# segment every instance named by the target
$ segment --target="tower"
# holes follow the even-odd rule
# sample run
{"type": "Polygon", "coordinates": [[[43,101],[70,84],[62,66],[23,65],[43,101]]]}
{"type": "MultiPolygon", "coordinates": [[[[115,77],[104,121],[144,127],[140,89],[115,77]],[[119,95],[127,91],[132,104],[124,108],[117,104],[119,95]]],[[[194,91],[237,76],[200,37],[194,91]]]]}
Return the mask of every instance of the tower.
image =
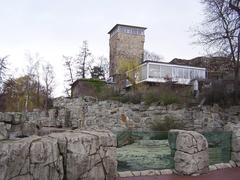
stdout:
{"type": "Polygon", "coordinates": [[[146,29],[145,27],[133,26],[129,25],[117,24],[107,33],[111,35],[110,36],[109,44],[110,48],[110,67],[109,71],[110,73],[110,77],[114,77],[115,75],[119,74],[117,71],[117,67],[119,63],[119,61],[126,61],[134,59],[138,61],[139,65],[141,63],[143,59],[144,49],[144,45],[145,37],[144,32],[146,29]]]}

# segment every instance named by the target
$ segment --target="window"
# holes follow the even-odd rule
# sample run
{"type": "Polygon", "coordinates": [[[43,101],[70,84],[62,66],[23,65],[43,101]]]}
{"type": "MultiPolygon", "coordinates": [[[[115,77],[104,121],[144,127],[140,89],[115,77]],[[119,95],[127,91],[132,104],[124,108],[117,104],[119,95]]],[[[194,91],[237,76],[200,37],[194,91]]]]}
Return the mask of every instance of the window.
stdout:
{"type": "Polygon", "coordinates": [[[195,78],[195,74],[194,69],[190,69],[189,72],[190,70],[190,79],[194,79],[195,78]]]}
{"type": "MultiPolygon", "coordinates": [[[[118,32],[121,32],[131,34],[140,35],[144,35],[144,30],[142,29],[137,28],[133,27],[130,27],[120,26],[115,30],[118,32]]],[[[112,32],[112,37],[113,35],[113,34],[117,33],[116,32],[112,32]]]]}
{"type": "Polygon", "coordinates": [[[179,78],[183,78],[184,77],[183,73],[184,75],[183,68],[178,68],[179,70],[178,71],[179,75],[178,76],[179,78]]]}
{"type": "Polygon", "coordinates": [[[141,80],[143,80],[147,79],[147,65],[143,65],[141,68],[141,80]]]}
{"type": "Polygon", "coordinates": [[[184,69],[184,74],[183,78],[186,79],[190,79],[189,76],[189,69],[184,69]]]}
{"type": "Polygon", "coordinates": [[[164,78],[172,78],[172,67],[168,66],[161,65],[161,77],[164,78]]]}
{"type": "Polygon", "coordinates": [[[159,65],[149,64],[149,78],[160,78],[160,66],[159,65]]]}

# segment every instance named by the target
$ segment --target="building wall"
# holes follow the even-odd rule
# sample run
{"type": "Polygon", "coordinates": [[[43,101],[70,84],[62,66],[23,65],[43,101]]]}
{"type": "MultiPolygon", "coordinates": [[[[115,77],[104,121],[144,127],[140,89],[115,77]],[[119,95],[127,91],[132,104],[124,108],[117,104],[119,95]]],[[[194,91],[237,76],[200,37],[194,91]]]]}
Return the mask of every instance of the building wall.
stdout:
{"type": "Polygon", "coordinates": [[[75,86],[72,86],[71,91],[72,95],[71,93],[71,97],[76,98],[76,97],[85,96],[83,95],[88,96],[94,96],[96,94],[92,87],[89,83],[83,81],[79,81],[75,86]]]}
{"type": "Polygon", "coordinates": [[[91,96],[96,97],[102,90],[105,85],[106,87],[106,83],[102,81],[98,80],[79,80],[73,84],[71,88],[71,96],[72,98],[76,98],[82,96],[91,96]]]}
{"type": "Polygon", "coordinates": [[[143,35],[138,35],[130,34],[119,32],[118,32],[113,36],[111,37],[109,42],[110,48],[110,76],[117,74],[116,69],[117,71],[117,65],[119,60],[136,59],[140,62],[139,63],[142,61],[144,52],[144,46],[145,36],[143,35]]]}

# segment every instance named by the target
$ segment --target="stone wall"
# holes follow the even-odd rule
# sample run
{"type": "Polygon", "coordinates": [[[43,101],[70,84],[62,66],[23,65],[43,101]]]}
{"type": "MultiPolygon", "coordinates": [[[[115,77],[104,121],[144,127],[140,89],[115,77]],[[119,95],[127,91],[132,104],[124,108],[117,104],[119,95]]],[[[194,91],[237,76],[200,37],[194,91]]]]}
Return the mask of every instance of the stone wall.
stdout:
{"type": "Polygon", "coordinates": [[[30,137],[11,140],[2,140],[0,144],[0,180],[68,180],[76,180],[80,179],[85,180],[115,180],[117,172],[116,151],[116,138],[110,131],[85,131],[81,130],[69,131],[70,130],[60,133],[54,133],[40,137],[41,136],[32,136],[30,137]]]}
{"type": "Polygon", "coordinates": [[[71,111],[71,121],[75,123],[72,124],[77,124],[77,121],[82,122],[85,126],[90,127],[99,127],[108,129],[113,130],[120,130],[124,129],[129,128],[137,130],[149,130],[151,123],[156,120],[163,121],[164,117],[168,116],[172,117],[178,122],[183,125],[184,129],[189,130],[203,131],[223,130],[224,125],[228,122],[238,123],[240,119],[240,106],[235,106],[227,109],[223,109],[216,105],[212,106],[194,107],[180,107],[176,105],[162,106],[146,106],[143,104],[125,104],[115,101],[97,101],[93,98],[85,97],[86,98],[66,99],[62,98],[54,100],[54,107],[63,107],[71,111]]]}
{"type": "Polygon", "coordinates": [[[65,98],[57,98],[54,102],[54,108],[46,112],[37,111],[25,113],[0,113],[0,139],[7,139],[5,138],[28,136],[34,134],[42,133],[42,129],[50,127],[61,127],[73,129],[81,127],[85,127],[106,129],[114,131],[120,131],[130,129],[141,131],[148,131],[153,121],[158,121],[163,122],[166,116],[170,117],[182,125],[184,130],[194,130],[199,132],[204,131],[216,131],[223,130],[224,125],[228,122],[238,123],[240,118],[240,106],[235,106],[227,109],[223,109],[217,106],[189,107],[180,107],[176,105],[162,106],[146,106],[142,104],[125,104],[115,101],[98,101],[94,98],[90,97],[84,97],[80,98],[75,98],[71,99],[65,98]]]}

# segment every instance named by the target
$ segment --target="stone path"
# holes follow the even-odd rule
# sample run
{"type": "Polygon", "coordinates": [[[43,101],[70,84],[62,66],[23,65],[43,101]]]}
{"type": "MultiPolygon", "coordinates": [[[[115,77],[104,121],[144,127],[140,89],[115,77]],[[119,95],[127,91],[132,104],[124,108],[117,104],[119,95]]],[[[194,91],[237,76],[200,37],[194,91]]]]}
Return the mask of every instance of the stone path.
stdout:
{"type": "Polygon", "coordinates": [[[152,176],[147,176],[135,177],[117,178],[117,180],[240,180],[240,169],[239,167],[237,168],[229,168],[221,170],[214,171],[209,173],[205,175],[198,176],[192,177],[194,176],[180,176],[170,175],[152,176]]]}

